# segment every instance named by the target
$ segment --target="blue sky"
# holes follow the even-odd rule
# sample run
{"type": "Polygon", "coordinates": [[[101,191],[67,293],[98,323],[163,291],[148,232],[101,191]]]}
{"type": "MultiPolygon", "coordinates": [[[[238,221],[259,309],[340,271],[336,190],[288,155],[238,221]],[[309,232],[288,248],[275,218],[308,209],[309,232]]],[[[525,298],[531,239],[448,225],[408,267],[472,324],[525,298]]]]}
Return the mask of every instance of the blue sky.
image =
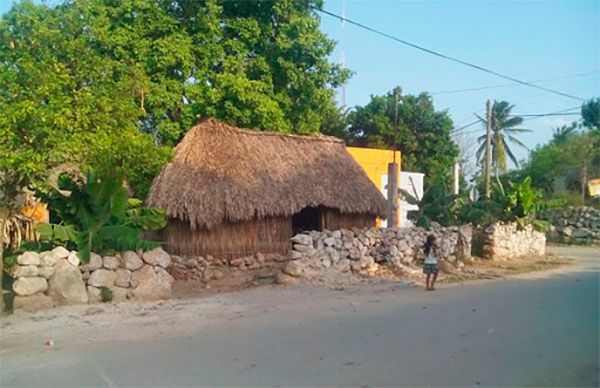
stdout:
{"type": "MultiPolygon", "coordinates": [[[[600,2],[596,1],[476,1],[353,1],[345,0],[346,17],[400,38],[526,81],[552,78],[596,71],[585,76],[557,79],[540,83],[540,85],[584,98],[600,95],[600,2]]],[[[346,65],[356,73],[346,87],[346,101],[348,106],[368,103],[370,94],[383,94],[399,84],[406,93],[415,94],[425,91],[432,93],[437,109],[448,109],[457,128],[475,121],[474,112],[484,113],[486,99],[504,99],[515,104],[514,113],[540,113],[553,112],[581,105],[578,101],[523,86],[515,86],[464,93],[434,94],[440,91],[511,83],[504,80],[418,51],[346,23],[343,29],[340,22],[326,15],[322,15],[322,29],[339,43],[333,59],[338,60],[343,49],[346,65]]],[[[534,131],[521,137],[530,148],[549,140],[552,128],[573,121],[568,117],[547,117],[527,121],[522,125],[534,131]]],[[[323,7],[328,11],[341,14],[345,2],[328,0],[323,7]]],[[[477,125],[463,131],[470,139],[483,133],[477,125]]],[[[521,150],[517,153],[520,158],[526,157],[528,151],[521,150]]]]}
{"type": "MultiPolygon", "coordinates": [[[[474,63],[526,81],[554,78],[595,71],[595,74],[544,81],[540,85],[584,98],[600,96],[600,1],[357,1],[345,0],[346,17],[409,41],[474,63]]],[[[474,112],[483,113],[486,98],[504,99],[516,105],[513,113],[544,113],[557,111],[581,105],[577,101],[520,85],[465,93],[435,94],[439,91],[504,84],[508,81],[424,53],[347,24],[342,28],[341,22],[322,14],[322,31],[339,42],[331,61],[338,61],[342,49],[348,66],[355,74],[346,86],[346,101],[348,106],[368,103],[370,94],[383,94],[399,84],[406,93],[414,94],[427,91],[433,94],[435,104],[438,109],[448,109],[457,128],[474,121],[474,112]]],[[[571,117],[546,117],[524,122],[524,126],[534,131],[521,137],[530,148],[549,139],[553,128],[571,122],[571,117]]],[[[324,9],[341,14],[344,2],[340,0],[326,0],[324,9]]],[[[467,139],[481,134],[477,125],[462,131],[467,139]]],[[[12,0],[0,0],[0,14],[10,7],[12,0]]],[[[516,149],[518,157],[525,158],[527,151],[516,149]]]]}

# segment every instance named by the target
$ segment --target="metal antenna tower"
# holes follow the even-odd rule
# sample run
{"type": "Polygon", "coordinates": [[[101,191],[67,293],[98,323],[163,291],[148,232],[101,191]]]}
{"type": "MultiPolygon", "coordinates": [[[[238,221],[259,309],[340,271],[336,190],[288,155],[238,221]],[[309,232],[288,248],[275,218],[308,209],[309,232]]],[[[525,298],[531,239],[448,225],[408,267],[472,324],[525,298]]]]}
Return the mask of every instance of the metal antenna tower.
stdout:
{"type": "MultiPolygon", "coordinates": [[[[340,51],[340,65],[344,70],[346,67],[346,63],[344,51],[344,36],[346,12],[346,0],[344,0],[342,4],[342,15],[343,19],[341,21],[341,26],[340,51]]],[[[345,83],[341,85],[341,102],[342,108],[346,108],[346,88],[345,83]]]]}

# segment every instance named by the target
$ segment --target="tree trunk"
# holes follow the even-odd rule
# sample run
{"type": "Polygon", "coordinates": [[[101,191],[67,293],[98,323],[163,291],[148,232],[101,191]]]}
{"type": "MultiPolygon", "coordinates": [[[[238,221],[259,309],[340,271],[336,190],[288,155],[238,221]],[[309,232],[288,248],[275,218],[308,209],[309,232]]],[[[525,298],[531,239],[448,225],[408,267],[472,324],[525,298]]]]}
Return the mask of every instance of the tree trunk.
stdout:
{"type": "Polygon", "coordinates": [[[3,235],[4,223],[8,212],[6,212],[4,208],[0,208],[0,315],[4,314],[5,310],[4,295],[3,282],[4,284],[4,259],[3,255],[4,247],[5,241],[4,243],[3,235]]]}
{"type": "Polygon", "coordinates": [[[0,315],[3,315],[5,311],[4,294],[3,284],[4,280],[4,261],[3,252],[4,244],[1,240],[0,243],[0,315]]]}
{"type": "Polygon", "coordinates": [[[581,172],[581,188],[582,202],[584,206],[585,204],[586,193],[587,179],[587,161],[584,161],[583,164],[581,172]]]}

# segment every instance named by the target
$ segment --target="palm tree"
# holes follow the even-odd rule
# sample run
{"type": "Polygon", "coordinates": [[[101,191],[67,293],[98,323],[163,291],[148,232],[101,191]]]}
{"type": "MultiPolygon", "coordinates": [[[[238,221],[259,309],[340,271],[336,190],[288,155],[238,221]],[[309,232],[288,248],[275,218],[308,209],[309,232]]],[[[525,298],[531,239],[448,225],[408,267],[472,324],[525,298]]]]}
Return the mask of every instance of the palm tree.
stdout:
{"type": "MultiPolygon", "coordinates": [[[[529,129],[516,128],[524,121],[522,117],[510,115],[510,112],[514,106],[505,101],[494,101],[491,113],[492,126],[491,124],[492,134],[491,140],[492,160],[492,165],[495,169],[496,175],[507,172],[507,156],[517,166],[519,165],[518,161],[514,155],[509,145],[511,143],[516,144],[526,149],[528,148],[519,140],[514,135],[518,133],[531,132],[529,129]]],[[[478,138],[479,143],[481,144],[476,154],[479,163],[484,163],[486,142],[486,134],[478,138]]],[[[487,127],[487,120],[481,116],[477,115],[480,121],[487,127]]]]}

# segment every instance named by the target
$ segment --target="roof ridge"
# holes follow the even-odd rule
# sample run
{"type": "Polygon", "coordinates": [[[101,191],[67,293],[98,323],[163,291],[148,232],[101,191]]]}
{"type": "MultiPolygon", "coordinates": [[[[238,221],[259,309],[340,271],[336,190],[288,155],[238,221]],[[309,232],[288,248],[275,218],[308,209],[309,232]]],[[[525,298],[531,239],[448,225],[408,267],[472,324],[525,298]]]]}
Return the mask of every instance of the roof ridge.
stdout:
{"type": "Polygon", "coordinates": [[[267,137],[270,136],[294,139],[301,140],[327,142],[345,144],[343,140],[336,137],[321,134],[311,135],[301,135],[270,131],[255,130],[236,127],[212,118],[208,118],[201,121],[192,128],[193,129],[197,128],[201,129],[206,126],[207,128],[211,129],[211,125],[216,125],[222,129],[250,136],[263,136],[267,137]]]}

